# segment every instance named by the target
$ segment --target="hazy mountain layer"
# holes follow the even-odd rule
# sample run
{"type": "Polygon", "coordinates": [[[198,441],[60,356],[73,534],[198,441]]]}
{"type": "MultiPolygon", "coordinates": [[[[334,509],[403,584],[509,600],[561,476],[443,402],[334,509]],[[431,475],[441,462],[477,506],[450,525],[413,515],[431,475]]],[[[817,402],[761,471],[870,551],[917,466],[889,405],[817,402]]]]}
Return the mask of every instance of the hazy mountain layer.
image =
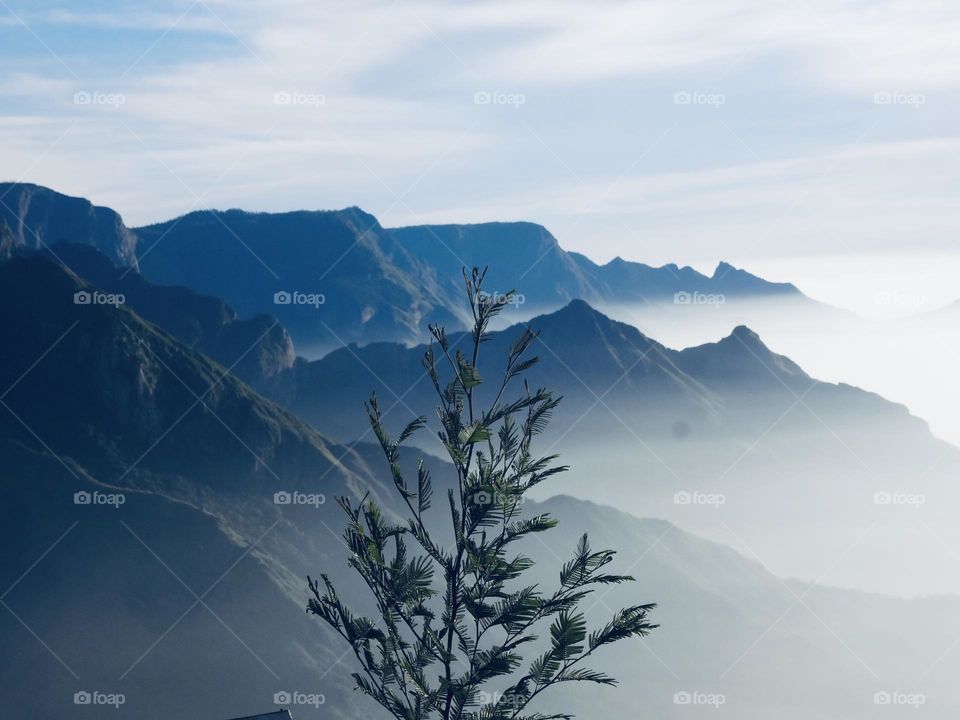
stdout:
{"type": "MultiPolygon", "coordinates": [[[[0,447],[6,481],[0,487],[4,552],[0,573],[6,592],[0,622],[7,645],[0,668],[7,713],[12,717],[88,718],[92,708],[72,703],[75,692],[123,693],[125,703],[109,717],[154,720],[171,717],[230,717],[273,710],[276,692],[323,695],[322,706],[291,706],[295,718],[360,718],[377,713],[373,706],[349,688],[350,655],[303,611],[303,574],[332,569],[346,595],[362,607],[364,597],[347,571],[334,532],[311,511],[279,506],[258,535],[238,537],[234,527],[186,505],[146,492],[125,491],[121,507],[73,504],[74,492],[112,492],[91,480],[76,465],[71,472],[51,456],[2,441],[0,447]]],[[[528,513],[552,512],[562,524],[539,544],[526,547],[538,562],[534,579],[553,585],[559,565],[585,530],[596,545],[620,548],[616,569],[636,575],[638,583],[601,594],[586,607],[591,625],[603,622],[614,608],[633,601],[658,601],[655,619],[663,625],[648,640],[626,644],[601,657],[596,665],[621,679],[620,687],[560,693],[537,709],[576,712],[580,717],[629,716],[640,703],[655,718],[686,718],[694,709],[721,717],[872,718],[879,711],[875,698],[894,692],[922,695],[926,717],[948,718],[960,697],[953,681],[960,657],[947,651],[960,633],[957,599],[909,601],[780,581],[755,561],[659,520],[640,520],[612,509],[568,498],[556,498],[544,504],[529,503],[528,513]]],[[[251,498],[249,510],[255,512],[260,499],[251,498]]]]}
{"type": "MultiPolygon", "coordinates": [[[[577,470],[558,484],[564,492],[626,509],[636,514],[663,517],[727,543],[731,529],[753,546],[765,548],[765,560],[780,573],[814,579],[829,569],[833,582],[896,594],[960,591],[960,583],[937,568],[952,560],[949,548],[960,542],[952,516],[960,504],[956,482],[960,469],[957,449],[932,437],[925,423],[900,406],[856,387],[817,381],[787,358],[771,352],[754,332],[742,326],[721,341],[679,351],[668,349],[631,326],[613,321],[578,300],[560,311],[530,321],[541,334],[534,348],[542,362],[527,375],[532,386],[550,386],[565,396],[547,441],[570,458],[577,470]],[[855,543],[857,552],[848,558],[843,553],[855,543]],[[846,561],[833,567],[831,561],[843,555],[846,561]]],[[[305,419],[342,440],[366,436],[363,413],[356,399],[374,390],[396,424],[431,410],[433,390],[420,364],[424,349],[377,343],[346,348],[310,363],[301,360],[269,381],[263,391],[305,419]]],[[[481,352],[481,374],[492,382],[519,327],[493,334],[481,352]]]]}
{"type": "Polygon", "coordinates": [[[674,296],[680,294],[677,302],[698,301],[701,295],[722,295],[731,297],[780,296],[804,297],[792,284],[768,282],[721,261],[712,276],[706,276],[689,267],[679,267],[674,264],[656,267],[617,258],[604,265],[598,265],[582,254],[563,250],[554,236],[544,226],[523,222],[496,222],[467,225],[426,225],[391,229],[390,233],[458,291],[460,267],[489,266],[488,289],[503,292],[516,288],[533,307],[556,307],[577,298],[593,302],[674,301],[674,296]]]}

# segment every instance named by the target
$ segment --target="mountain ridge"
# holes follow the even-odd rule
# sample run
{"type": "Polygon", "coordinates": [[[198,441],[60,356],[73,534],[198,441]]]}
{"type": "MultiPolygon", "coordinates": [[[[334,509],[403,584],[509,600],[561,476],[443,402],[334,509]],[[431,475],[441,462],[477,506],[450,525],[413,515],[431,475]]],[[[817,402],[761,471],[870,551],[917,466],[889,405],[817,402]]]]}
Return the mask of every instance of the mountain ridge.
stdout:
{"type": "Polygon", "coordinates": [[[509,312],[517,320],[580,298],[592,303],[681,304],[699,295],[724,296],[725,300],[790,297],[804,303],[816,304],[790,284],[769,282],[721,262],[712,277],[670,263],[659,268],[620,259],[599,266],[584,255],[564,250],[548,229],[532,221],[383,227],[375,216],[354,205],[337,210],[294,210],[276,213],[240,210],[195,210],[176,218],[129,229],[115,211],[30,184],[5,184],[0,191],[18,197],[19,212],[0,212],[9,232],[0,224],[0,252],[8,254],[11,245],[40,249],[61,240],[94,245],[117,264],[135,266],[146,279],[159,285],[181,285],[201,294],[220,298],[244,316],[276,315],[293,338],[299,353],[314,357],[344,343],[386,340],[415,344],[426,339],[430,322],[465,328],[469,314],[460,311],[463,267],[489,267],[487,287],[496,292],[521,291],[509,312]],[[314,304],[278,303],[276,296],[299,293],[316,299],[314,304]]]}

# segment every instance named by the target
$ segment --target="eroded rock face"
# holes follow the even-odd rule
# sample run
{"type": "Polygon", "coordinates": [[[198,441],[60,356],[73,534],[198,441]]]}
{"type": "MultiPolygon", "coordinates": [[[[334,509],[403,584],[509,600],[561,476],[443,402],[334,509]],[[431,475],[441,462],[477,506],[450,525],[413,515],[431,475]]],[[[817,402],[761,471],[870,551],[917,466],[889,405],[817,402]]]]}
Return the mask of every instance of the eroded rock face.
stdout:
{"type": "Polygon", "coordinates": [[[125,266],[136,266],[136,235],[126,227],[120,215],[110,208],[96,206],[86,199],[67,196],[37,185],[18,183],[0,183],[0,253],[7,244],[11,248],[18,246],[39,249],[64,241],[93,245],[116,263],[125,266]],[[6,239],[2,224],[6,224],[6,239]]]}
{"type": "Polygon", "coordinates": [[[0,259],[6,259],[12,256],[16,245],[16,240],[5,219],[0,218],[0,259]]]}

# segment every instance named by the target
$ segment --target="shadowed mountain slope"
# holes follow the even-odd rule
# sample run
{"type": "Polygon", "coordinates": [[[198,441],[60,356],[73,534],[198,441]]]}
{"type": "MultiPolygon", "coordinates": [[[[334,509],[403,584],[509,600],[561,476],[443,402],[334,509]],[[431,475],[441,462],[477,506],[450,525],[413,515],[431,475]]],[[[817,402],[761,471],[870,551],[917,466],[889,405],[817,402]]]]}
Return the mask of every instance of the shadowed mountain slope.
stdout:
{"type": "Polygon", "coordinates": [[[200,295],[184,287],[154,285],[137,272],[117,266],[94,248],[86,245],[60,243],[51,247],[51,254],[79,276],[104,292],[124,296],[124,303],[144,319],[155,324],[188,346],[210,356],[246,382],[261,381],[292,365],[294,358],[293,341],[276,319],[264,314],[241,320],[235,310],[218,298],[200,295]]]}

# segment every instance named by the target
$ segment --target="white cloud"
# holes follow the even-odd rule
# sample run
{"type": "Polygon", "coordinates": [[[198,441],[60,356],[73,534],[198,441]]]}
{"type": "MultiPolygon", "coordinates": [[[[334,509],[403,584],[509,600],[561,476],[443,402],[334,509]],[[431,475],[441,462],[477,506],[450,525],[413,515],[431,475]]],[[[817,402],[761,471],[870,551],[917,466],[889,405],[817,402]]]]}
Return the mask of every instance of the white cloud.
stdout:
{"type": "Polygon", "coordinates": [[[42,23],[123,30],[154,30],[165,31],[174,27],[178,32],[193,31],[206,33],[223,34],[229,32],[216,19],[199,9],[201,5],[194,3],[186,3],[179,11],[167,12],[124,9],[118,12],[101,12],[79,9],[56,9],[41,13],[32,13],[21,17],[29,24],[42,23]]]}
{"type": "Polygon", "coordinates": [[[17,55],[0,82],[6,137],[0,161],[12,176],[29,171],[29,179],[116,205],[136,224],[187,211],[195,201],[183,183],[215,205],[273,209],[361,204],[390,223],[522,218],[546,223],[567,243],[602,258],[618,254],[650,261],[684,261],[753,251],[764,256],[787,252],[791,243],[835,244],[831,231],[853,245],[897,243],[897,232],[945,244],[958,233],[942,185],[956,182],[957,143],[935,139],[953,126],[960,48],[950,42],[960,24],[960,7],[931,0],[845,4],[816,0],[780,5],[767,0],[612,2],[484,0],[469,3],[281,0],[209,2],[111,12],[84,3],[31,17],[32,28],[57,52],[64,50],[55,32],[72,23],[112,28],[124,42],[72,52],[66,59],[82,78],[70,78],[33,37],[23,34],[36,55],[17,55]],[[725,93],[728,100],[720,111],[673,107],[672,91],[699,88],[725,93]],[[922,110],[872,105],[874,91],[930,93],[922,110]],[[473,92],[496,89],[526,94],[523,108],[476,107],[473,92]],[[122,107],[77,107],[71,99],[77,90],[125,94],[122,107]],[[324,98],[322,103],[282,106],[273,101],[278,91],[324,98]],[[821,181],[837,154],[874,123],[878,127],[821,181]],[[635,166],[630,165],[674,123],[678,128],[635,166]],[[769,237],[757,240],[776,218],[789,211],[788,219],[769,237]],[[628,174],[598,205],[596,201],[627,166],[628,174]],[[816,186],[797,209],[789,208],[810,185],[816,186]],[[154,34],[124,36],[128,29],[152,29],[154,34]],[[416,187],[399,205],[393,194],[416,187]]]}

